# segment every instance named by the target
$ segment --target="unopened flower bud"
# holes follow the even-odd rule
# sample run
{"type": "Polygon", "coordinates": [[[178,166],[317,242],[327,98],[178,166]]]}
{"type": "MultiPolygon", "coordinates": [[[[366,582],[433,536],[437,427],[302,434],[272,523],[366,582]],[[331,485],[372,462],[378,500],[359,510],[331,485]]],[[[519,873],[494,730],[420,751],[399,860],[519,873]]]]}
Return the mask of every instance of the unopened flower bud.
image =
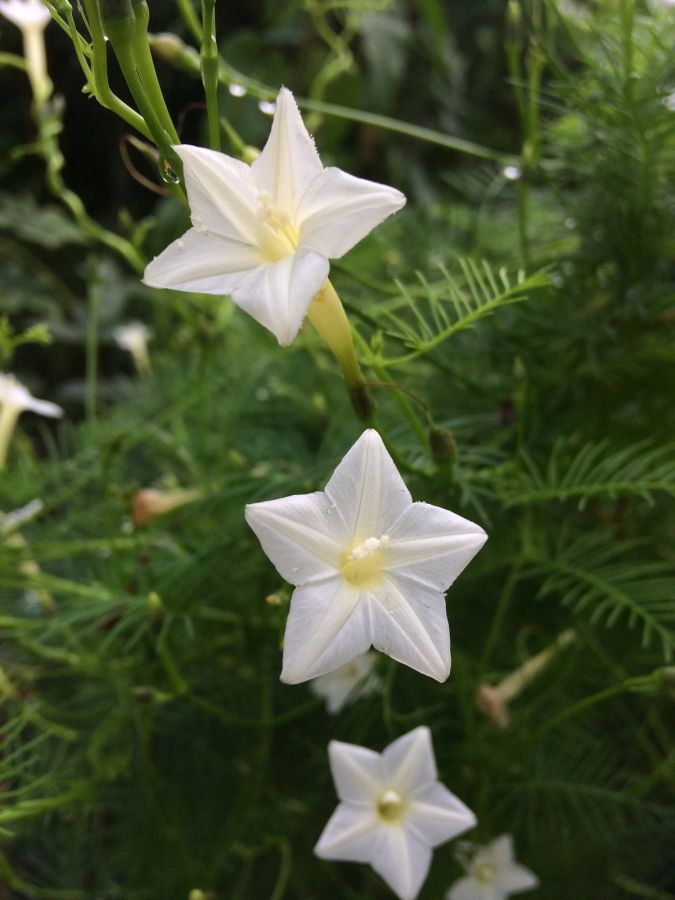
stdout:
{"type": "Polygon", "coordinates": [[[456,455],[456,447],[453,435],[450,431],[435,424],[429,429],[429,442],[433,460],[438,464],[446,463],[453,460],[456,455]]]}
{"type": "Polygon", "coordinates": [[[133,525],[137,528],[145,526],[153,519],[200,498],[202,494],[201,490],[191,489],[180,489],[164,491],[149,488],[140,490],[134,497],[131,504],[133,525]]]}

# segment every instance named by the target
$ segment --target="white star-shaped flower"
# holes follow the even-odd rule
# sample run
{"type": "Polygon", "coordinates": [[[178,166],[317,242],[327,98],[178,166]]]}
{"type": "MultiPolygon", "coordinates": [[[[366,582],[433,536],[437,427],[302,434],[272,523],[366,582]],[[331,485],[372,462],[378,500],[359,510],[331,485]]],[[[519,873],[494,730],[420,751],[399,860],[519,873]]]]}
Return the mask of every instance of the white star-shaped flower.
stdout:
{"type": "Polygon", "coordinates": [[[329,744],[330,765],[340,803],[327,824],[314,850],[320,858],[369,863],[402,900],[414,900],[428,873],[434,848],[476,825],[475,814],[437,780],[437,773],[429,728],[422,726],[397,739],[380,754],[360,746],[334,741],[329,744]]]}
{"type": "Polygon", "coordinates": [[[311,681],[310,690],[317,696],[325,699],[327,711],[332,714],[336,714],[348,703],[366,695],[374,693],[380,687],[380,680],[372,671],[378,656],[372,652],[367,652],[356,657],[335,671],[319,676],[311,681]]]}
{"type": "Polygon", "coordinates": [[[400,662],[443,682],[450,673],[450,643],[444,593],[488,538],[481,527],[451,512],[422,502],[414,502],[376,430],[366,430],[345,456],[322,491],[247,505],[245,518],[260,540],[263,549],[283,578],[295,585],[285,635],[281,681],[298,683],[339,668],[372,646],[400,662]]]}
{"type": "Polygon", "coordinates": [[[297,334],[313,297],[319,292],[329,273],[329,259],[339,258],[406,202],[403,194],[390,187],[355,177],[333,167],[324,168],[290,91],[280,89],[270,135],[262,153],[250,166],[223,153],[188,145],[174,147],[182,161],[193,227],[152,261],[145,270],[144,281],[150,286],[231,296],[235,303],[272,332],[282,345],[289,345],[297,334]]]}
{"type": "Polygon", "coordinates": [[[506,833],[477,850],[469,863],[467,876],[460,879],[453,884],[446,896],[446,900],[504,900],[510,895],[535,888],[538,884],[538,879],[530,870],[515,862],[512,838],[506,833]]]}
{"type": "Polygon", "coordinates": [[[52,16],[42,0],[0,0],[0,13],[22,30],[29,28],[45,28],[52,16]]]}

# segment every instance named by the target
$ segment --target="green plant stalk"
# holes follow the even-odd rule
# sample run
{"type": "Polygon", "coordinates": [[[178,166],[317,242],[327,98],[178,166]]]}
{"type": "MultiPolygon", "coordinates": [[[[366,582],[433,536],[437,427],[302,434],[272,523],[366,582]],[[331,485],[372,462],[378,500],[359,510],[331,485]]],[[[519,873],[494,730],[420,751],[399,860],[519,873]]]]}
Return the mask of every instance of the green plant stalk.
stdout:
{"type": "Polygon", "coordinates": [[[215,0],[202,0],[202,8],[203,30],[200,59],[202,79],[206,100],[209,140],[210,149],[220,150],[220,128],[218,106],[219,58],[216,37],[215,10],[215,0]]]}
{"type": "Polygon", "coordinates": [[[182,17],[188,28],[197,42],[201,42],[202,36],[202,29],[198,17],[190,0],[175,0],[182,17]]]}
{"type": "Polygon", "coordinates": [[[95,282],[90,287],[89,305],[87,320],[85,351],[85,409],[87,418],[90,423],[95,424],[97,416],[96,405],[97,393],[98,355],[99,293],[95,282]]]}
{"type": "MultiPolygon", "coordinates": [[[[366,124],[440,146],[444,148],[479,158],[491,160],[501,165],[518,164],[520,160],[518,156],[496,150],[422,126],[400,121],[391,117],[318,100],[301,97],[295,97],[299,107],[310,112],[315,112],[342,119],[366,124]]],[[[234,82],[243,86],[252,94],[260,99],[273,100],[276,96],[276,90],[263,82],[245,75],[226,62],[221,56],[219,60],[219,82],[228,85],[234,82]]],[[[192,48],[186,45],[180,53],[172,61],[175,66],[195,76],[199,76],[201,72],[199,54],[192,48]]],[[[150,34],[151,45],[156,38],[150,34]]]]}
{"type": "Polygon", "coordinates": [[[161,166],[165,159],[177,173],[183,171],[178,157],[171,147],[172,139],[165,129],[160,117],[145,89],[137,68],[137,57],[139,53],[139,40],[136,35],[137,27],[136,18],[112,19],[106,23],[107,35],[111,43],[124,78],[135,102],[149,129],[152,137],[162,156],[161,166]]]}
{"type": "Polygon", "coordinates": [[[134,9],[136,25],[133,40],[133,52],[135,56],[136,67],[147,98],[164,130],[174,144],[181,143],[169,112],[157,75],[149,44],[148,35],[149,10],[146,0],[142,0],[134,5],[134,9]]]}
{"type": "Polygon", "coordinates": [[[486,671],[500,636],[505,618],[516,588],[524,562],[524,555],[522,551],[515,560],[497,604],[480,659],[478,668],[479,676],[478,681],[482,680],[482,676],[486,671]]]}
{"type": "Polygon", "coordinates": [[[590,695],[564,709],[556,716],[548,720],[533,736],[533,740],[538,740],[561,723],[583,712],[596,704],[619,694],[653,685],[656,681],[654,673],[646,676],[637,676],[629,678],[608,688],[590,695]]]}
{"type": "MultiPolygon", "coordinates": [[[[151,133],[142,116],[130,107],[114,94],[109,85],[107,67],[107,48],[95,0],[83,0],[85,10],[92,41],[92,66],[93,82],[89,82],[97,101],[103,106],[119,116],[131,126],[148,139],[152,139],[151,133]]],[[[74,32],[79,37],[71,11],[68,17],[68,23],[72,39],[74,32]]]]}
{"type": "Polygon", "coordinates": [[[120,236],[107,230],[89,216],[79,196],[66,186],[61,175],[65,162],[58,143],[57,136],[62,127],[60,121],[53,116],[45,118],[38,116],[38,125],[40,132],[40,150],[46,164],[46,182],[51,193],[65,205],[84,234],[108,247],[124,258],[135,271],[142,273],[145,267],[145,260],[132,244],[120,236]]]}

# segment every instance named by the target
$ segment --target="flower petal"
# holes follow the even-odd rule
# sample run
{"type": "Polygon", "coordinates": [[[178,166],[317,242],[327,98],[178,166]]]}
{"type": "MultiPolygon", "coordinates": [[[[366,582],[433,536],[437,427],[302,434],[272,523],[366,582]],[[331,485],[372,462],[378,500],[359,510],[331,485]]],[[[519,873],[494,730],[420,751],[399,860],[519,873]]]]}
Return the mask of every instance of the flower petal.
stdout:
{"type": "Polygon", "coordinates": [[[326,486],[325,492],[338,509],[343,521],[345,539],[352,540],[380,537],[390,529],[412,502],[410,494],[397,470],[378,433],[372,429],[367,429],[359,438],[338,465],[326,486]]]}
{"type": "Polygon", "coordinates": [[[62,408],[53,402],[42,400],[29,396],[24,407],[25,410],[31,411],[44,416],[58,418],[62,416],[64,412],[62,408]]]}
{"type": "Polygon", "coordinates": [[[450,637],[444,598],[441,594],[418,583],[396,577],[383,576],[382,583],[372,593],[371,613],[373,633],[372,646],[398,661],[440,682],[446,681],[450,672],[450,637]]]}
{"type": "Polygon", "coordinates": [[[329,167],[324,170],[311,184],[303,195],[297,212],[300,234],[300,245],[308,247],[329,258],[339,258],[349,250],[385,219],[405,206],[406,198],[401,192],[391,187],[353,176],[337,168],[329,167]]]}
{"type": "Polygon", "coordinates": [[[538,886],[539,882],[537,876],[527,868],[517,863],[511,862],[499,868],[495,882],[501,889],[507,893],[514,893],[532,889],[538,886]]]}
{"type": "Polygon", "coordinates": [[[280,345],[288,346],[298,333],[311,301],[328,276],[329,264],[326,259],[313,251],[301,249],[296,253],[272,263],[262,265],[245,275],[232,292],[233,301],[275,335],[280,345]]]}
{"type": "Polygon", "coordinates": [[[361,593],[344,582],[340,575],[336,577],[297,588],[293,593],[285,632],[283,662],[281,680],[287,683],[299,683],[327,672],[333,671],[366,650],[371,644],[371,631],[368,604],[361,602],[361,593]]]}
{"type": "Polygon", "coordinates": [[[272,198],[276,206],[294,221],[299,199],[313,180],[322,172],[323,168],[312,138],[307,131],[292,94],[287,88],[281,88],[276,103],[276,109],[269,137],[259,157],[253,162],[251,169],[256,181],[272,198]]]}
{"type": "Polygon", "coordinates": [[[333,576],[339,568],[341,549],[331,533],[331,518],[334,514],[324,493],[316,492],[304,495],[296,495],[274,500],[249,504],[245,507],[245,518],[259,540],[265,553],[285,580],[296,585],[333,576]]]}
{"type": "Polygon", "coordinates": [[[380,754],[367,748],[334,740],[329,743],[329,757],[331,770],[339,800],[347,801],[366,802],[370,800],[376,801],[377,797],[384,787],[383,759],[380,754]]]}
{"type": "Polygon", "coordinates": [[[390,528],[386,568],[391,573],[406,575],[423,584],[443,592],[450,586],[487,540],[487,535],[480,526],[447,510],[422,502],[415,502],[406,510],[394,527],[390,528]]]}
{"type": "Polygon", "coordinates": [[[254,248],[246,244],[209,234],[193,228],[173,242],[146,267],[143,282],[148,286],[221,295],[228,295],[247,272],[260,266],[260,256],[254,248]]]}
{"type": "Polygon", "coordinates": [[[382,829],[383,839],[372,859],[371,864],[374,869],[388,884],[401,900],[415,900],[427,876],[431,863],[432,851],[412,833],[402,826],[391,826],[382,829]]]}
{"type": "Polygon", "coordinates": [[[257,214],[260,207],[259,192],[251,171],[248,165],[223,153],[190,145],[179,145],[174,148],[183,163],[185,181],[193,225],[219,236],[258,246],[263,224],[257,214]]]}
{"type": "Polygon", "coordinates": [[[421,839],[430,846],[434,847],[446,842],[475,826],[477,822],[475,814],[442,784],[436,782],[416,792],[410,803],[407,814],[406,821],[409,827],[413,828],[421,839]]]}
{"type": "Polygon", "coordinates": [[[348,861],[368,863],[378,852],[383,836],[374,808],[356,806],[346,803],[340,803],[326,825],[314,849],[314,853],[321,858],[348,861]]]}
{"type": "Polygon", "coordinates": [[[446,900],[501,900],[501,894],[495,893],[493,885],[487,884],[481,884],[478,880],[471,877],[462,877],[453,884],[446,895],[446,900]]]}
{"type": "Polygon", "coordinates": [[[486,846],[481,849],[480,853],[481,857],[485,859],[488,864],[499,866],[503,866],[511,863],[514,859],[514,855],[513,840],[511,834],[502,834],[486,846]]]}
{"type": "Polygon", "coordinates": [[[424,787],[436,781],[437,773],[429,727],[419,726],[396,740],[384,750],[382,755],[385,777],[389,785],[402,793],[406,794],[418,787],[424,787]]]}

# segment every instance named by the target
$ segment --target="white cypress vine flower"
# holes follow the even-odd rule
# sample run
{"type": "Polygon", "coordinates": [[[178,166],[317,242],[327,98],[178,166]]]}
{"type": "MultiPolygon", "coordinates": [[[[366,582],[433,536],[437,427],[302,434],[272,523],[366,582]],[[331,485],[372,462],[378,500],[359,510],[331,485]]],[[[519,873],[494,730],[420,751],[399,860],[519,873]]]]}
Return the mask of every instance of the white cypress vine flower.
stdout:
{"type": "Polygon", "coordinates": [[[185,144],[174,147],[182,161],[193,227],[152,261],[145,270],[144,280],[149,286],[230,296],[232,300],[276,336],[281,345],[289,345],[298,333],[311,301],[327,279],[330,259],[339,258],[391,214],[405,205],[405,196],[393,188],[352,176],[334,167],[324,168],[290,91],[282,88],[277,98],[271,132],[263,151],[250,165],[222,153],[185,144]]]}
{"type": "Polygon", "coordinates": [[[335,671],[319,676],[311,681],[310,690],[316,696],[325,699],[327,711],[331,714],[337,714],[342,708],[358,698],[374,693],[380,686],[380,681],[376,674],[372,672],[377,660],[377,655],[372,652],[367,652],[356,657],[335,671]]]}
{"type": "Polygon", "coordinates": [[[444,593],[488,538],[481,527],[451,512],[422,502],[414,502],[376,430],[366,430],[344,457],[323,491],[247,505],[245,515],[265,551],[283,578],[295,585],[285,635],[281,680],[293,684],[336,670],[372,646],[379,651],[439,681],[444,681],[450,673],[450,643],[444,593]]]}
{"type": "Polygon", "coordinates": [[[514,859],[513,841],[510,835],[506,834],[499,837],[487,845],[477,849],[468,866],[468,874],[454,883],[446,896],[446,900],[504,900],[511,895],[535,888],[538,884],[538,879],[530,870],[519,864],[514,859]]]}
{"type": "Polygon", "coordinates": [[[49,417],[59,417],[63,415],[63,409],[57,405],[51,402],[34,398],[30,391],[11,374],[0,374],[0,469],[4,468],[8,447],[17,421],[22,412],[31,411],[49,417]]]}
{"type": "Polygon", "coordinates": [[[341,801],[325,827],[313,852],[324,859],[369,863],[402,900],[414,900],[427,876],[432,858],[432,849],[473,827],[477,823],[473,812],[437,780],[437,773],[429,728],[422,726],[397,739],[380,754],[364,747],[336,741],[329,743],[329,759],[337,793],[341,801]]]}

